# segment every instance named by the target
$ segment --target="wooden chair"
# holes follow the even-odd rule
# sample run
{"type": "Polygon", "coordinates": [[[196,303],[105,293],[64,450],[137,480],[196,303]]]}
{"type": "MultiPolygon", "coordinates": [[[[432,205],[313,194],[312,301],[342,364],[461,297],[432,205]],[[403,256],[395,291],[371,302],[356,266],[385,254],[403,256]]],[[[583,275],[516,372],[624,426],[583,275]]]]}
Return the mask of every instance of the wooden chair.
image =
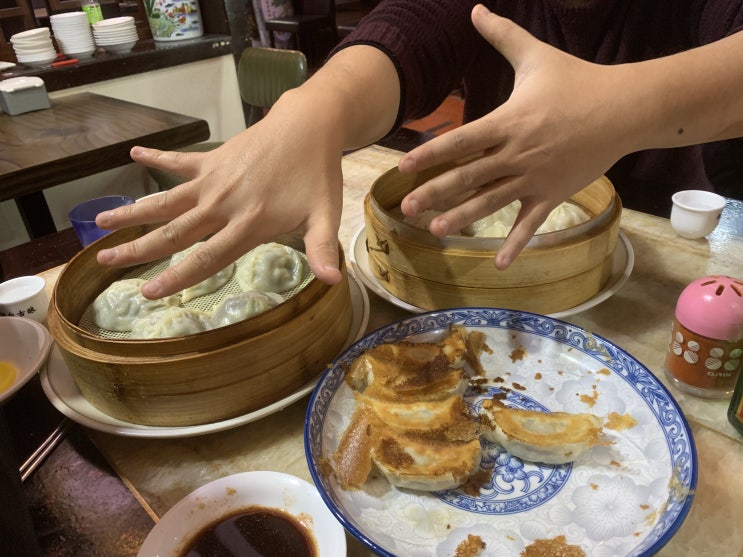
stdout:
{"type": "Polygon", "coordinates": [[[294,0],[294,14],[266,20],[264,25],[269,32],[273,47],[273,32],[281,32],[294,34],[297,40],[297,49],[305,53],[313,66],[319,66],[338,40],[336,20],[335,0],[294,0]]]}
{"type": "MultiPolygon", "coordinates": [[[[285,91],[299,86],[306,80],[308,71],[306,57],[301,51],[258,47],[249,47],[244,50],[238,63],[237,72],[238,84],[242,100],[249,108],[246,122],[248,127],[258,122],[285,91]]],[[[148,172],[158,185],[160,192],[187,181],[182,177],[160,169],[148,168],[148,172]]],[[[184,152],[205,152],[217,148],[223,142],[205,142],[178,149],[184,152]]]]}

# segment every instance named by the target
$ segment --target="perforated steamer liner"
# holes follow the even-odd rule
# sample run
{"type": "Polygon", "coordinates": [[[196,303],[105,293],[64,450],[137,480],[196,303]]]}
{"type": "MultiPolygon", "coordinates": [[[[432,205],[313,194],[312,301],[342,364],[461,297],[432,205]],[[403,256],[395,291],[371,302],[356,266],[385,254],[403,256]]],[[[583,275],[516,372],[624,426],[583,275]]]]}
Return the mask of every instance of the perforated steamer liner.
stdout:
{"type": "MultiPolygon", "coordinates": [[[[179,306],[211,314],[218,304],[228,297],[243,292],[236,278],[238,260],[229,281],[224,285],[212,293],[192,299],[185,303],[181,302],[179,306]]],[[[115,331],[100,328],[95,322],[92,301],[85,311],[79,323],[80,328],[93,335],[109,339],[131,339],[131,333],[115,331]]],[[[141,279],[148,280],[153,278],[168,268],[170,264],[170,259],[166,258],[133,269],[127,272],[121,279],[141,279]]],[[[290,299],[300,292],[315,278],[308,265],[304,254],[300,252],[300,256],[304,259],[306,272],[300,284],[290,290],[279,293],[285,301],[290,299]]]]}

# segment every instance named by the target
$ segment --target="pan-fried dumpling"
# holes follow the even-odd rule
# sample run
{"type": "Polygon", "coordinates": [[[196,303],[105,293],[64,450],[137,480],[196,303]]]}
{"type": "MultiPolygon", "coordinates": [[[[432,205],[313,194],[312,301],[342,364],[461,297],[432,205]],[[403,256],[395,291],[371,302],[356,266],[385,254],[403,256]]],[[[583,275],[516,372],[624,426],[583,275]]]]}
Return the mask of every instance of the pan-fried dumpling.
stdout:
{"type": "Polygon", "coordinates": [[[237,262],[236,278],[243,291],[255,290],[278,293],[287,291],[300,285],[303,281],[306,271],[306,263],[302,254],[298,251],[288,246],[276,242],[259,245],[244,256],[237,262]]]}
{"type": "Polygon", "coordinates": [[[214,328],[225,326],[244,320],[261,313],[279,304],[284,300],[282,296],[276,293],[270,292],[263,292],[255,290],[251,290],[233,295],[227,297],[216,306],[211,317],[211,323],[214,328]]]}
{"type": "MultiPolygon", "coordinates": [[[[181,291],[181,301],[185,303],[198,297],[214,293],[228,282],[234,273],[235,268],[235,264],[231,263],[230,265],[208,278],[195,285],[187,288],[181,291]]],[[[188,256],[193,250],[200,246],[203,242],[199,242],[186,249],[176,253],[171,256],[170,267],[175,266],[188,256]]]]}
{"type": "Polygon", "coordinates": [[[131,338],[136,339],[158,339],[184,336],[210,330],[211,326],[209,315],[205,312],[193,309],[181,307],[169,307],[154,312],[135,320],[132,325],[131,338]]]}
{"type": "Polygon", "coordinates": [[[141,295],[141,287],[146,281],[142,279],[133,278],[115,281],[94,300],[93,307],[93,317],[96,324],[100,328],[112,331],[125,332],[130,331],[134,320],[158,310],[179,305],[178,296],[170,296],[155,300],[150,300],[141,295]]]}

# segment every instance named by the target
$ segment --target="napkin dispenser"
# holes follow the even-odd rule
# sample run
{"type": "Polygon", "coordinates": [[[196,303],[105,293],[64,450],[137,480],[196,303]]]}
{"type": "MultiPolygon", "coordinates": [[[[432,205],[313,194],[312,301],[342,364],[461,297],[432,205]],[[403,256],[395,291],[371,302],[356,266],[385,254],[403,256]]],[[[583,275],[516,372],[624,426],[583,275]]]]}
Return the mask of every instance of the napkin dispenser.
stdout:
{"type": "Polygon", "coordinates": [[[51,105],[43,80],[38,77],[28,76],[12,78],[0,81],[0,109],[11,116],[42,109],[49,108],[51,105]]]}

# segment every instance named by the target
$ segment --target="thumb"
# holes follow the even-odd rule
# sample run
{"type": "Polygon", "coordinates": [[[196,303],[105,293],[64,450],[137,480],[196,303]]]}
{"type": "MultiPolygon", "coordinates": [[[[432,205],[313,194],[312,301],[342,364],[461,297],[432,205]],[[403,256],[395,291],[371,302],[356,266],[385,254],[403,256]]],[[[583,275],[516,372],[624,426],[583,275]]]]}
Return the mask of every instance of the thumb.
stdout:
{"type": "Polygon", "coordinates": [[[339,283],[342,277],[339,268],[339,252],[337,230],[329,223],[318,223],[314,224],[310,223],[304,237],[305,249],[310,267],[317,278],[323,282],[331,285],[339,283]]]}
{"type": "Polygon", "coordinates": [[[480,34],[507,59],[514,69],[518,69],[519,62],[523,60],[526,52],[536,44],[541,44],[537,39],[521,27],[506,18],[494,14],[480,3],[473,8],[471,16],[473,24],[480,34]]]}

